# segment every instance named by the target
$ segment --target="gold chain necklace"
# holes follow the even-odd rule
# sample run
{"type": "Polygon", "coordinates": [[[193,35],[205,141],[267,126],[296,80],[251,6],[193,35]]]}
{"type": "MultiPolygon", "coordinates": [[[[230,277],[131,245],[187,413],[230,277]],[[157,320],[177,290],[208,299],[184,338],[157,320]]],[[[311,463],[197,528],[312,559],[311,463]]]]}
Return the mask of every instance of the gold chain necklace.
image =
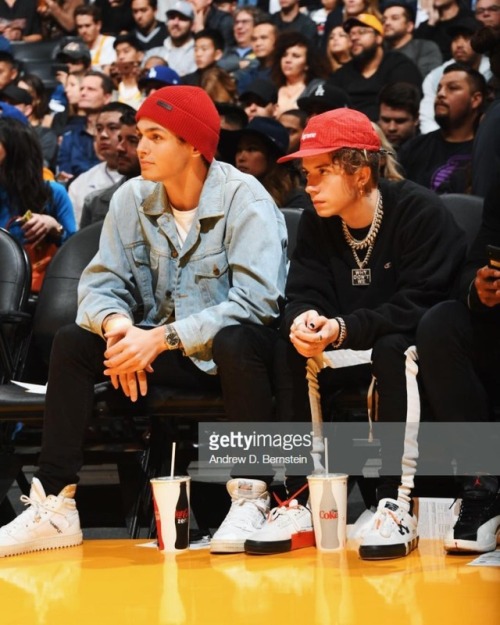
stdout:
{"type": "Polygon", "coordinates": [[[344,221],[342,219],[342,228],[344,237],[352,252],[359,269],[352,269],[352,286],[369,286],[371,283],[371,270],[366,267],[368,263],[372,253],[377,235],[379,231],[383,216],[383,202],[380,190],[378,190],[378,198],[376,207],[374,217],[369,230],[365,238],[360,240],[353,237],[344,221]],[[364,259],[361,261],[356,251],[367,249],[364,259]]]}

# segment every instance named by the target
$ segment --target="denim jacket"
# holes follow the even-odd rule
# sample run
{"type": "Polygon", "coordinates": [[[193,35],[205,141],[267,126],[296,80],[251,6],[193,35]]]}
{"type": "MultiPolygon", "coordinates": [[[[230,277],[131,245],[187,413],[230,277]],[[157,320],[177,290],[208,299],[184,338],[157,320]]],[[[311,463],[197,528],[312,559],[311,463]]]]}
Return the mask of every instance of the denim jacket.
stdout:
{"type": "Polygon", "coordinates": [[[186,353],[199,368],[209,373],[217,373],[212,358],[212,340],[222,327],[241,323],[270,324],[279,316],[285,286],[287,237],[284,219],[269,195],[256,179],[240,172],[230,165],[215,160],[210,167],[201,195],[195,219],[182,248],[179,243],[174,220],[163,185],[137,178],[124,183],[115,193],[104,223],[98,252],[82,275],[79,286],[79,304],[77,324],[102,336],[102,322],[108,314],[123,312],[140,325],[155,326],[173,321],[186,353]]]}

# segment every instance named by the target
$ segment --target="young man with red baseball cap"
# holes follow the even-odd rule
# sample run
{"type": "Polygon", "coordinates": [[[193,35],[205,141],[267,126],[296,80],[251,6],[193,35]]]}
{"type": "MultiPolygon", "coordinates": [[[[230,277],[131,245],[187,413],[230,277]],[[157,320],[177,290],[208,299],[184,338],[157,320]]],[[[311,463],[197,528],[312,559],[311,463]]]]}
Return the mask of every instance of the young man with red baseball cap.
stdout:
{"type": "MultiPolygon", "coordinates": [[[[114,194],[103,227],[98,253],[83,273],[79,286],[79,305],[76,323],[60,329],[54,340],[48,381],[42,450],[25,512],[0,530],[0,557],[32,551],[77,545],[83,540],[74,497],[82,456],[85,426],[91,416],[95,381],[107,379],[133,401],[147,393],[149,382],[200,390],[222,387],[227,415],[237,421],[271,420],[272,396],[266,358],[271,354],[277,333],[271,326],[278,318],[284,291],[286,264],[286,229],[283,216],[259,181],[214,158],[219,138],[220,116],[207,94],[199,87],[171,86],[154,91],[142,104],[136,115],[139,136],[138,153],[142,176],[125,182],[114,194]],[[237,328],[238,358],[234,358],[234,330],[229,339],[220,331],[237,328]]],[[[269,503],[265,485],[259,496],[269,503]]]]}
{"type": "MultiPolygon", "coordinates": [[[[417,520],[412,511],[411,495],[418,453],[416,437],[420,412],[414,344],[417,325],[424,312],[434,304],[449,297],[454,278],[461,265],[466,250],[463,234],[436,195],[409,181],[387,181],[379,178],[380,141],[368,118],[360,112],[344,108],[330,111],[312,118],[304,130],[298,151],[281,158],[279,162],[300,158],[307,180],[306,189],[315,208],[305,210],[299,226],[297,246],[288,272],[284,329],[289,340],[281,344],[281,379],[277,381],[280,400],[278,418],[283,421],[310,421],[311,416],[305,372],[306,360],[332,350],[371,350],[371,363],[352,368],[347,375],[353,382],[376,379],[379,398],[378,417],[380,421],[406,422],[404,446],[396,455],[397,465],[385,466],[386,454],[382,453],[384,477],[378,483],[378,492],[371,502],[378,507],[360,548],[360,556],[368,560],[406,556],[418,543],[417,520]]],[[[247,553],[275,553],[307,545],[307,534],[313,542],[311,514],[307,505],[307,490],[293,496],[305,482],[305,478],[287,477],[287,487],[292,499],[244,544],[247,553]]],[[[328,368],[318,373],[321,395],[324,400],[339,387],[339,370],[328,368]]]]}

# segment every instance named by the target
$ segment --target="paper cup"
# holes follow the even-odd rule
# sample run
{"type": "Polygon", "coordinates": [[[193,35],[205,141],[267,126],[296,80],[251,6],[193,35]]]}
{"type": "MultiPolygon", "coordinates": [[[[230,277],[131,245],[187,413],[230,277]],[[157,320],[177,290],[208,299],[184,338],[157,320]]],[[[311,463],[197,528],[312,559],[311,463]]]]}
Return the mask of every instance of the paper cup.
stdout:
{"type": "Polygon", "coordinates": [[[179,552],[189,548],[190,489],[190,476],[175,476],[173,477],[162,477],[151,479],[157,534],[158,550],[166,552],[179,552]]]}
{"type": "Polygon", "coordinates": [[[308,475],[310,500],[316,544],[318,550],[326,552],[338,551],[344,549],[346,544],[347,496],[347,487],[348,475],[339,473],[308,475]]]}

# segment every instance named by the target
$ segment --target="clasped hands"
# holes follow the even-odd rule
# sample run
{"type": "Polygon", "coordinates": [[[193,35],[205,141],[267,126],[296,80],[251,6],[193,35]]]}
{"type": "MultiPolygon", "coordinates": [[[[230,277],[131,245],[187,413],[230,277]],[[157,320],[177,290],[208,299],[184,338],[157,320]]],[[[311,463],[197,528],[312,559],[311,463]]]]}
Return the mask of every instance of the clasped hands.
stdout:
{"type": "Polygon", "coordinates": [[[144,396],[148,393],[147,374],[153,372],[152,363],[165,348],[163,339],[164,329],[160,327],[149,330],[144,330],[133,325],[131,320],[125,316],[113,315],[104,325],[104,335],[107,344],[104,356],[104,374],[110,377],[112,385],[116,389],[121,388],[124,393],[133,403],[137,400],[139,395],[144,396]]]}
{"type": "Polygon", "coordinates": [[[291,326],[289,336],[290,340],[298,352],[305,357],[312,357],[320,354],[325,351],[330,344],[338,339],[340,330],[339,323],[334,319],[329,319],[319,314],[314,310],[309,310],[296,317],[291,326]]]}

